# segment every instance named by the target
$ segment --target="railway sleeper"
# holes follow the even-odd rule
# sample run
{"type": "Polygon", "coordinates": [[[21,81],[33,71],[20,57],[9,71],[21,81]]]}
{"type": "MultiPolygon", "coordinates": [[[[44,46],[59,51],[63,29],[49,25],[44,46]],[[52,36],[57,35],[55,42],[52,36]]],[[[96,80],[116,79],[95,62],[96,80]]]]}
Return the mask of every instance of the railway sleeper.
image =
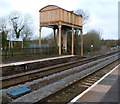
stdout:
{"type": "Polygon", "coordinates": [[[92,83],[83,82],[82,84],[87,85],[92,85],[92,83]]]}

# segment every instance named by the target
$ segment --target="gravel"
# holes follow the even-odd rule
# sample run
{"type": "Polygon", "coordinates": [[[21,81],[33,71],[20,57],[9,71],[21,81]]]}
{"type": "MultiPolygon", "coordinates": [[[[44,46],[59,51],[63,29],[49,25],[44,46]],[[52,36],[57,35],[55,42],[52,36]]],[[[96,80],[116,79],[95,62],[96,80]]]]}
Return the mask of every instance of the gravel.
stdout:
{"type": "Polygon", "coordinates": [[[116,58],[116,57],[109,60],[105,61],[107,62],[102,62],[100,66],[99,64],[93,67],[81,72],[77,73],[74,74],[64,78],[59,81],[54,83],[41,88],[37,90],[23,96],[15,100],[12,101],[15,102],[36,102],[44,98],[45,97],[49,96],[50,94],[54,93],[59,90],[71,84],[70,83],[70,82],[73,83],[78,80],[82,78],[84,74],[85,76],[86,72],[88,75],[88,72],[91,72],[97,69],[99,69],[99,68],[104,66],[116,59],[116,58]],[[33,99],[30,99],[31,98],[33,99]]]}
{"type": "Polygon", "coordinates": [[[53,93],[65,87],[65,86],[69,86],[67,85],[74,83],[75,81],[80,79],[81,77],[82,79],[82,76],[101,67],[102,66],[103,66],[111,62],[117,58],[118,58],[118,57],[114,55],[115,56],[111,56],[106,58],[105,57],[104,60],[108,59],[110,59],[104,62],[102,62],[102,63],[92,67],[93,68],[89,68],[86,70],[81,72],[77,72],[88,66],[103,60],[103,59],[100,59],[96,61],[76,67],[72,68],[68,70],[63,71],[59,73],[54,74],[43,78],[40,78],[40,79],[25,83],[26,84],[23,84],[11,87],[7,89],[2,89],[2,91],[1,90],[0,93],[1,91],[3,95],[3,96],[8,97],[10,97],[4,92],[11,90],[16,89],[14,88],[26,87],[30,87],[31,85],[40,83],[45,80],[51,81],[49,82],[52,83],[43,87],[42,85],[39,85],[39,89],[31,92],[16,99],[12,99],[12,102],[35,102],[42,99],[47,96],[48,96],[53,93]],[[64,79],[59,79],[59,81],[55,82],[57,81],[54,81],[52,82],[53,79],[60,76],[64,74],[68,74],[69,73],[77,71],[76,72],[78,73],[71,74],[66,77],[62,78],[64,79]],[[33,99],[30,99],[31,98],[33,99]]]}

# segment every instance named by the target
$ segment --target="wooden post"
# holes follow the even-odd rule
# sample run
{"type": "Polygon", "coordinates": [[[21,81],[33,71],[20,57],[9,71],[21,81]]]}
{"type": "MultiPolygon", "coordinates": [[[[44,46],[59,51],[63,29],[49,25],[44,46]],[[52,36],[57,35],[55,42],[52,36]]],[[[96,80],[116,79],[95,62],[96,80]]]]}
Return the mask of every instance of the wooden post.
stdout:
{"type": "Polygon", "coordinates": [[[58,47],[59,45],[59,55],[61,55],[61,29],[62,25],[60,23],[58,27],[59,29],[59,42],[58,47]]]}
{"type": "Polygon", "coordinates": [[[83,56],[83,33],[81,28],[81,47],[80,52],[81,50],[80,55],[83,56]]]}
{"type": "Polygon", "coordinates": [[[57,30],[57,45],[59,45],[59,27],[57,30]]]}
{"type": "Polygon", "coordinates": [[[41,45],[41,28],[43,27],[40,27],[39,30],[39,45],[41,45]]]}
{"type": "Polygon", "coordinates": [[[22,42],[22,49],[23,47],[24,43],[23,45],[23,39],[22,42]]]}
{"type": "Polygon", "coordinates": [[[74,27],[72,25],[72,50],[71,54],[74,55],[74,27]]]}
{"type": "Polygon", "coordinates": [[[66,31],[64,35],[66,36],[64,36],[65,40],[65,52],[67,52],[67,33],[66,31]]]}
{"type": "Polygon", "coordinates": [[[9,42],[9,50],[11,46],[10,45],[10,39],[9,42]]]}

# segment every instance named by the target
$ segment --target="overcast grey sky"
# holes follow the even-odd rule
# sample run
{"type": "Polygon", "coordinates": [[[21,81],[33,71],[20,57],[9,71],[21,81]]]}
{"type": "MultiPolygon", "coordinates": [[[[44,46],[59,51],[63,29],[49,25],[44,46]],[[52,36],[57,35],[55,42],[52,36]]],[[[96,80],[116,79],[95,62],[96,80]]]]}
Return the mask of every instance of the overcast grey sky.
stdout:
{"type": "MultiPolygon", "coordinates": [[[[100,30],[102,33],[101,37],[105,39],[118,39],[118,1],[120,0],[0,0],[0,17],[8,15],[11,11],[21,11],[19,12],[30,14],[33,18],[34,21],[35,35],[38,36],[39,20],[39,10],[43,7],[47,5],[56,5],[70,11],[73,10],[77,9],[79,8],[84,10],[88,12],[90,16],[90,18],[88,22],[84,27],[84,33],[92,29],[100,30]]],[[[46,36],[48,34],[52,31],[52,29],[48,29],[44,28],[42,30],[42,37],[46,36]]]]}

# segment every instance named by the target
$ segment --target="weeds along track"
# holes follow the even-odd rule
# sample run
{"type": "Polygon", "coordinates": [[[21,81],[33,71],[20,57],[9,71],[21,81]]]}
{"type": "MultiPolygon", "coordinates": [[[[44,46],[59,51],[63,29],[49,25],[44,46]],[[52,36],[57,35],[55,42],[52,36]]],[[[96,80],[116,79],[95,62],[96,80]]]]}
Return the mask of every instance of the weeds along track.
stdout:
{"type": "Polygon", "coordinates": [[[109,53],[111,54],[107,54],[98,56],[91,58],[89,58],[81,60],[71,62],[63,64],[61,64],[50,67],[40,69],[26,72],[18,74],[7,76],[3,77],[2,80],[2,89],[4,88],[8,88],[8,87],[17,85],[18,84],[22,84],[26,82],[34,80],[45,77],[46,76],[48,76],[59,72],[59,73],[63,71],[68,70],[71,68],[73,68],[79,66],[84,65],[84,68],[80,70],[82,71],[83,70],[84,70],[85,67],[88,68],[94,65],[95,64],[99,63],[100,61],[104,61],[114,56],[115,55],[112,55],[116,53],[109,53]],[[93,63],[90,63],[91,62],[93,63]]]}
{"type": "MultiPolygon", "coordinates": [[[[1,90],[3,94],[3,98],[6,99],[7,99],[8,102],[32,102],[36,103],[45,102],[53,102],[57,101],[60,102],[64,102],[69,101],[79,93],[83,91],[90,86],[95,82],[102,76],[106,73],[111,70],[112,66],[113,67],[119,63],[115,63],[118,59],[118,54],[114,54],[103,58],[100,58],[94,61],[92,61],[88,63],[74,67],[60,71],[57,71],[53,73],[48,75],[44,75],[43,77],[37,76],[39,77],[35,80],[33,80],[22,83],[17,84],[8,88],[5,88],[1,90]],[[31,89],[31,92],[15,99],[10,98],[7,94],[3,93],[6,91],[14,89],[20,87],[26,87],[31,89]],[[80,91],[73,90],[75,86],[76,87],[78,82],[82,84],[78,84],[80,88],[79,87],[80,91]],[[107,68],[105,67],[110,67],[107,65],[111,65],[111,68],[107,68]],[[65,95],[64,98],[61,96],[60,95],[65,95]],[[73,92],[76,91],[75,93],[73,92]],[[73,89],[72,87],[73,85],[73,89]],[[61,93],[62,91],[62,94],[61,93]],[[56,100],[57,99],[59,100],[56,100]]],[[[44,74],[44,72],[39,74],[42,75],[44,74]]],[[[31,77],[29,76],[29,78],[33,78],[31,77]]],[[[58,67],[61,69],[63,68],[58,67]]],[[[47,71],[45,72],[46,74],[47,72],[47,71]]],[[[19,79],[15,80],[18,81],[18,80],[19,79]]],[[[54,70],[56,70],[55,68],[54,70]]]]}

